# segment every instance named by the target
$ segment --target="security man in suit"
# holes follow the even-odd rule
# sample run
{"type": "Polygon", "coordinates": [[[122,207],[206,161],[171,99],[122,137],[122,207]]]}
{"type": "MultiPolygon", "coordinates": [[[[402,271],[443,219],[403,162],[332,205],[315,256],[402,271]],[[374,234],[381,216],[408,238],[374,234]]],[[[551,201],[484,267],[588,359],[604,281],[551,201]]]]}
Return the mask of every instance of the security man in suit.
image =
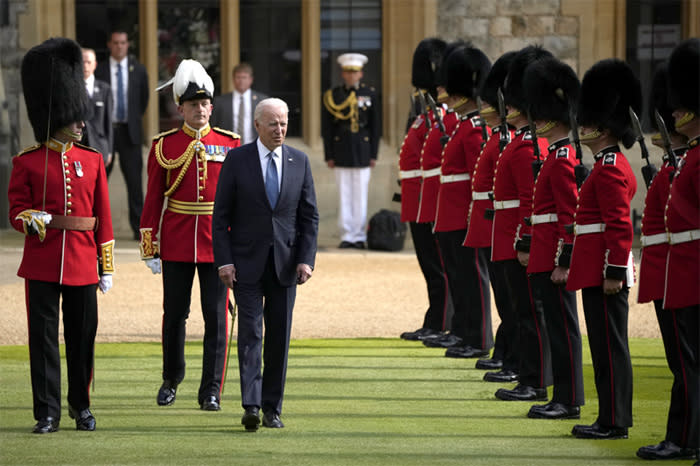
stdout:
{"type": "Polygon", "coordinates": [[[148,187],[141,223],[141,256],[153,273],[163,273],[163,315],[162,336],[163,358],[162,384],[157,394],[157,405],[164,406],[174,404],[177,388],[185,376],[185,329],[190,307],[192,285],[195,271],[199,277],[201,306],[204,322],[203,360],[198,399],[201,410],[216,411],[220,410],[220,396],[225,372],[228,320],[228,289],[219,281],[214,262],[211,226],[214,201],[219,174],[228,151],[239,146],[239,138],[231,132],[210,126],[211,101],[214,90],[213,82],[200,63],[193,60],[182,60],[172,81],[174,99],[184,120],[183,125],[154,137],[148,161],[148,187]]]}
{"type": "Polygon", "coordinates": [[[585,317],[599,403],[598,418],[592,425],[575,425],[571,433],[578,438],[611,439],[628,438],[628,428],[632,425],[632,370],[628,342],[628,290],[634,283],[633,260],[631,250],[633,231],[630,214],[630,203],[637,189],[636,177],[618,145],[620,141],[629,149],[635,140],[629,113],[630,106],[639,114],[642,104],[640,82],[626,63],[615,59],[607,59],[594,64],[583,77],[577,115],[582,141],[594,153],[595,165],[580,189],[574,228],[575,237],[567,286],[570,291],[581,290],[585,317]]]}
{"type": "Polygon", "coordinates": [[[68,375],[68,415],[76,420],[76,430],[93,431],[97,425],[90,409],[89,388],[93,377],[94,344],[97,327],[97,286],[105,294],[112,286],[114,242],[107,181],[102,155],[93,149],[79,144],[90,104],[82,77],[82,54],[79,45],[70,39],[52,38],[29,50],[22,61],[21,76],[27,111],[37,144],[14,157],[8,192],[9,216],[12,227],[25,234],[24,254],[17,274],[25,279],[30,361],[34,416],[37,422],[32,432],[40,434],[58,431],[61,415],[61,367],[58,336],[60,304],[63,314],[66,362],[68,375]]]}
{"type": "Polygon", "coordinates": [[[368,193],[370,171],[376,164],[381,127],[381,119],[379,109],[379,102],[375,89],[360,82],[363,76],[362,68],[367,62],[367,56],[356,53],[347,53],[339,56],[338,61],[342,69],[343,85],[327,90],[323,97],[322,135],[324,142],[325,160],[329,168],[334,169],[339,193],[339,217],[338,222],[341,238],[340,248],[365,248],[368,193]]]}
{"type": "Polygon", "coordinates": [[[82,48],[83,62],[83,75],[88,95],[92,104],[91,116],[85,120],[85,126],[83,143],[96,149],[103,155],[105,167],[111,167],[113,159],[112,153],[113,141],[112,115],[113,109],[113,98],[110,86],[108,83],[95,78],[94,73],[97,65],[96,56],[94,50],[89,48],[82,48]]]}

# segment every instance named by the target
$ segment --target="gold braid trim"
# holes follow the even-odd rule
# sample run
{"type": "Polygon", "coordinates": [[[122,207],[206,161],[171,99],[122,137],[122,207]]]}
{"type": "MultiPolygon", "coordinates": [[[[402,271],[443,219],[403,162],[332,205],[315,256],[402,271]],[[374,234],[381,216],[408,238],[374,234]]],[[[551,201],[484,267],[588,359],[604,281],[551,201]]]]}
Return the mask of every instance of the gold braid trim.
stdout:
{"type": "Polygon", "coordinates": [[[332,90],[328,89],[324,94],[323,99],[324,106],[332,116],[339,120],[351,120],[351,130],[354,134],[359,131],[358,116],[358,102],[356,94],[353,88],[345,101],[338,105],[334,101],[332,93],[332,90]],[[347,109],[347,114],[342,113],[347,109]]]}
{"type": "MultiPolygon", "coordinates": [[[[182,167],[177,177],[171,186],[165,191],[164,196],[168,197],[175,191],[182,181],[182,180],[194,157],[195,152],[200,154],[204,151],[204,147],[199,140],[192,140],[182,155],[173,160],[165,158],[162,149],[163,139],[160,139],[156,145],[156,152],[155,150],[156,159],[160,166],[169,171],[177,168],[182,167]]],[[[206,163],[205,165],[204,171],[206,179],[206,163]]]]}

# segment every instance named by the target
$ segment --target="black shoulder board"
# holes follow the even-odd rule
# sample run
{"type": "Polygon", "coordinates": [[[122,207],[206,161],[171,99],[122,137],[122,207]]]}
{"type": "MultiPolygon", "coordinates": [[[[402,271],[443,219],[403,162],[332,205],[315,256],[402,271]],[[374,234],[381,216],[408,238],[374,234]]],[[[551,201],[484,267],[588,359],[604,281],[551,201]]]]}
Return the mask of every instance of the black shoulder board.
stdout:
{"type": "Polygon", "coordinates": [[[603,165],[610,165],[614,166],[616,163],[616,153],[608,153],[603,156],[603,165]]]}
{"type": "Polygon", "coordinates": [[[530,131],[526,131],[523,136],[523,140],[526,141],[533,140],[532,135],[530,131]]]}
{"type": "Polygon", "coordinates": [[[43,145],[39,144],[34,144],[36,145],[33,145],[24,149],[16,155],[17,157],[22,155],[33,151],[38,149],[43,145]]]}
{"type": "Polygon", "coordinates": [[[559,148],[556,154],[556,158],[568,158],[569,154],[569,148],[567,147],[563,147],[559,148]]]}
{"type": "Polygon", "coordinates": [[[218,133],[230,136],[235,139],[240,139],[240,135],[234,132],[217,127],[212,127],[212,131],[213,130],[218,133]]]}
{"type": "Polygon", "coordinates": [[[179,128],[175,128],[168,130],[155,135],[152,140],[156,140],[168,135],[173,134],[178,131],[179,131],[179,128]]]}
{"type": "Polygon", "coordinates": [[[100,152],[96,149],[93,147],[74,142],[74,146],[75,145],[83,149],[85,149],[99,154],[100,152]]]}

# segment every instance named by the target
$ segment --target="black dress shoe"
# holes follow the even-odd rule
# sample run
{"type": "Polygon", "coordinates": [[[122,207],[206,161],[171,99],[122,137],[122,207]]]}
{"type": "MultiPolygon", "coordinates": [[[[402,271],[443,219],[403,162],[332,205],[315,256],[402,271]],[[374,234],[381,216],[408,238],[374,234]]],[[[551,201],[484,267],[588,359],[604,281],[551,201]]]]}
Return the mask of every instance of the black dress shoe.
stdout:
{"type": "Polygon", "coordinates": [[[591,425],[575,425],[572,430],[572,433],[575,437],[585,439],[624,439],[628,438],[628,428],[624,427],[613,427],[603,426],[596,422],[591,425]]]}
{"type": "Polygon", "coordinates": [[[580,406],[573,406],[555,402],[550,402],[544,405],[535,405],[531,407],[528,413],[528,418],[539,419],[580,419],[580,406]]]}
{"type": "Polygon", "coordinates": [[[267,428],[283,428],[284,426],[279,416],[276,412],[272,411],[267,411],[263,416],[262,425],[267,428]]]}
{"type": "Polygon", "coordinates": [[[52,417],[40,418],[34,427],[32,432],[37,434],[41,434],[52,433],[58,431],[59,425],[59,420],[52,417]]]}
{"type": "Polygon", "coordinates": [[[341,242],[338,247],[340,249],[348,249],[353,248],[355,247],[354,243],[347,241],[341,241],[341,242]]]}
{"type": "Polygon", "coordinates": [[[636,452],[637,456],[643,459],[657,460],[674,459],[694,459],[699,457],[698,449],[692,448],[686,448],[680,447],[672,442],[665,440],[658,444],[640,447],[636,452]]]}
{"type": "Polygon", "coordinates": [[[214,396],[212,395],[205,398],[200,404],[200,409],[207,411],[218,411],[221,409],[219,400],[214,396]]]}
{"type": "Polygon", "coordinates": [[[354,247],[357,249],[365,249],[366,247],[365,242],[363,241],[358,241],[354,243],[354,247]]]}
{"type": "Polygon", "coordinates": [[[161,386],[158,392],[157,397],[157,404],[160,406],[165,406],[172,405],[174,402],[176,397],[177,383],[169,380],[165,380],[161,386]]]}
{"type": "Polygon", "coordinates": [[[428,347],[439,348],[449,348],[462,345],[463,341],[462,338],[450,333],[445,333],[440,335],[433,338],[427,338],[423,339],[423,344],[428,347]]]}
{"type": "Polygon", "coordinates": [[[514,389],[508,389],[502,388],[496,391],[495,396],[500,399],[506,401],[530,401],[547,400],[547,392],[546,388],[536,388],[528,385],[518,384],[514,389]]]}
{"type": "Polygon", "coordinates": [[[488,358],[486,359],[479,359],[476,363],[475,368],[485,370],[497,370],[503,368],[503,363],[501,359],[488,358]]]}
{"type": "Polygon", "coordinates": [[[476,348],[467,345],[463,346],[452,347],[447,349],[445,355],[446,357],[457,358],[473,358],[482,357],[488,355],[489,351],[476,348]]]}
{"type": "Polygon", "coordinates": [[[422,339],[431,335],[439,334],[441,332],[424,327],[412,332],[403,332],[400,336],[400,338],[405,340],[412,341],[418,341],[422,339]]]}
{"type": "Polygon", "coordinates": [[[484,374],[483,381],[503,383],[518,381],[518,374],[511,370],[505,369],[495,372],[488,372],[484,374]]]}
{"type": "Polygon", "coordinates": [[[246,407],[244,414],[242,417],[241,422],[245,427],[246,431],[257,431],[258,427],[260,423],[259,412],[259,408],[254,406],[250,407],[246,407]]]}
{"type": "Polygon", "coordinates": [[[94,417],[91,412],[88,408],[81,410],[76,410],[69,406],[68,413],[71,419],[75,419],[76,425],[76,430],[87,431],[94,431],[96,428],[96,422],[94,417]]]}

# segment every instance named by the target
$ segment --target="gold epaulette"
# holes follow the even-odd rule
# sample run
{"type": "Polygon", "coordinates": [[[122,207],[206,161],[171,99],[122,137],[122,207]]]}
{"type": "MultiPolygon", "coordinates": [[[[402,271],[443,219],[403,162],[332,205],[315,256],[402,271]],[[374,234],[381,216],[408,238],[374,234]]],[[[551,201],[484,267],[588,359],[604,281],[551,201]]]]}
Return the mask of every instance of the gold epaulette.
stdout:
{"type": "Polygon", "coordinates": [[[174,133],[178,131],[179,131],[180,128],[174,128],[163,132],[162,132],[154,136],[152,139],[155,140],[159,139],[163,137],[174,133]]]}
{"type": "Polygon", "coordinates": [[[28,147],[24,149],[16,155],[17,157],[30,152],[34,151],[38,149],[43,145],[41,144],[35,144],[35,145],[28,147]]]}
{"type": "Polygon", "coordinates": [[[96,149],[93,147],[74,142],[74,146],[75,145],[79,147],[99,154],[100,152],[96,149]]]}
{"type": "Polygon", "coordinates": [[[218,133],[230,136],[235,139],[240,139],[240,135],[232,131],[226,130],[219,127],[212,127],[212,131],[213,130],[218,133]]]}

